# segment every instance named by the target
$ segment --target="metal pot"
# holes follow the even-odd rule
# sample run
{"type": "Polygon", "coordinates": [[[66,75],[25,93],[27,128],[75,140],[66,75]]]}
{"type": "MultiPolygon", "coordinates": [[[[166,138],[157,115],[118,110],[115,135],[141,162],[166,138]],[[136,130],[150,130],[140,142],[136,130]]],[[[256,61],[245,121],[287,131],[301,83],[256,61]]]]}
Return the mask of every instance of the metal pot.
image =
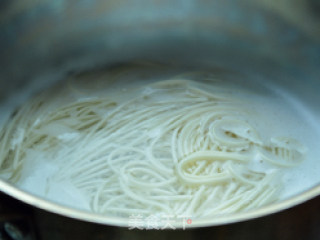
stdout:
{"type": "MultiPolygon", "coordinates": [[[[150,0],[129,1],[125,0],[95,1],[77,0],[42,1],[29,0],[25,1],[1,1],[0,6],[0,98],[3,116],[1,120],[5,119],[5,107],[19,105],[34,92],[43,89],[60,80],[69,73],[99,67],[140,60],[174,64],[178,66],[235,71],[246,77],[268,82],[285,88],[302,101],[320,120],[319,96],[318,91],[320,84],[320,5],[318,0],[308,1],[293,0],[284,2],[258,1],[247,0],[238,2],[221,0],[212,1],[198,0],[172,0],[168,1],[150,0]]],[[[0,180],[0,191],[36,208],[67,217],[89,222],[115,226],[127,227],[127,221],[77,210],[59,205],[20,190],[4,180],[0,180]]],[[[320,194],[320,182],[315,182],[313,187],[289,199],[246,213],[242,213],[210,220],[194,222],[193,227],[214,226],[248,220],[278,212],[302,203],[320,194]]]]}

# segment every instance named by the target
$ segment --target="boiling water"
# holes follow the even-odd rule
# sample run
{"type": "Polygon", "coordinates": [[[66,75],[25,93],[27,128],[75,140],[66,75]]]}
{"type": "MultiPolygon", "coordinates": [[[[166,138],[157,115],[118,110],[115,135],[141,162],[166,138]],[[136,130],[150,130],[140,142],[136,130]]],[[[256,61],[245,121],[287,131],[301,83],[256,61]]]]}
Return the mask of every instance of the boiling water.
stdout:
{"type": "MultiPolygon", "coordinates": [[[[320,152],[318,145],[320,141],[320,128],[313,123],[317,122],[311,112],[297,100],[293,98],[288,92],[282,90],[275,86],[267,87],[258,82],[226,80],[217,78],[214,74],[199,73],[184,74],[177,78],[177,73],[169,72],[165,74],[152,74],[148,71],[134,70],[130,69],[110,74],[106,72],[85,75],[67,80],[65,84],[59,86],[49,95],[53,96],[54,102],[53,106],[62,106],[72,102],[107,96],[120,104],[130,99],[145,95],[150,95],[154,89],[145,85],[154,82],[170,79],[174,75],[176,79],[186,79],[198,81],[195,85],[202,89],[217,95],[224,95],[241,100],[238,104],[253,113],[246,119],[257,131],[264,142],[275,137],[287,137],[295,139],[307,148],[304,161],[295,167],[279,168],[281,179],[283,186],[279,196],[279,200],[285,199],[301,192],[320,182],[320,164],[319,160],[320,152]]],[[[37,152],[33,156],[31,152],[25,159],[20,179],[15,183],[19,188],[58,203],[76,208],[90,210],[90,205],[86,195],[69,182],[55,182],[50,180],[60,169],[64,162],[47,159],[46,154],[37,152]]],[[[252,170],[268,174],[274,171],[275,167],[267,163],[257,156],[246,166],[252,170]]],[[[60,139],[73,138],[71,133],[60,134],[60,139]]],[[[19,131],[14,141],[22,141],[19,131]]],[[[1,177],[7,178],[4,172],[1,177]]],[[[156,99],[153,101],[160,101],[164,99],[156,99]]]]}

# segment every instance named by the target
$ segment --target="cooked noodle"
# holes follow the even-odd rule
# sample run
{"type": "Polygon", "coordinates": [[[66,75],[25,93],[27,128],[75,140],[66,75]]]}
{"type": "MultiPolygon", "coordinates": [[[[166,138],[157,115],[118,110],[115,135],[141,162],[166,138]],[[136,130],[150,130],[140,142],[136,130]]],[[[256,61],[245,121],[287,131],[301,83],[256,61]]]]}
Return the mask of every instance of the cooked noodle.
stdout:
{"type": "Polygon", "coordinates": [[[1,175],[7,174],[9,180],[15,183],[19,180],[27,158],[40,158],[44,161],[52,161],[59,165],[59,169],[47,181],[47,192],[53,183],[70,183],[85,196],[92,211],[108,215],[127,216],[134,213],[145,214],[163,213],[176,215],[189,214],[198,217],[208,217],[216,215],[244,211],[262,206],[275,200],[282,185],[275,181],[278,177],[277,171],[264,171],[258,172],[250,169],[250,164],[257,155],[275,169],[293,166],[300,163],[304,155],[304,147],[295,140],[287,138],[272,138],[269,142],[263,141],[258,132],[248,120],[253,113],[238,104],[239,99],[229,94],[214,94],[192,81],[186,80],[182,78],[156,82],[140,88],[135,96],[126,101],[119,101],[107,95],[94,98],[84,98],[62,106],[54,102],[57,98],[50,98],[47,93],[43,93],[18,109],[1,133],[0,148],[1,175]]]}

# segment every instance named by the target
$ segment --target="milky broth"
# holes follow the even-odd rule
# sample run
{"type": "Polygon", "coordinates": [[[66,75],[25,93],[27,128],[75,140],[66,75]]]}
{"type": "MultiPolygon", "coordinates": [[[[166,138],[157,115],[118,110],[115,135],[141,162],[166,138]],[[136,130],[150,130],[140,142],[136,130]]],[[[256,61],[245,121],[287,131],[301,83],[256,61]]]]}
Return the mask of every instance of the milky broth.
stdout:
{"type": "MultiPolygon", "coordinates": [[[[320,125],[316,126],[317,118],[299,100],[294,98],[290,93],[276,86],[244,79],[237,81],[226,79],[213,73],[195,72],[186,74],[174,71],[168,71],[164,74],[160,67],[153,74],[151,70],[131,69],[123,71],[120,69],[116,79],[110,78],[109,73],[103,71],[71,77],[64,83],[55,88],[58,95],[52,94],[52,99],[57,100],[54,105],[62,106],[68,103],[85,99],[106,96],[120,103],[144,94],[152,96],[153,89],[149,87],[143,87],[148,83],[155,82],[172,78],[179,79],[186,79],[198,81],[195,85],[211,93],[227,95],[241,99],[238,104],[252,112],[246,120],[256,129],[262,139],[266,141],[273,137],[288,137],[296,139],[308,149],[304,161],[295,167],[277,169],[280,173],[283,188],[279,196],[279,200],[286,199],[314,186],[320,182],[320,149],[317,145],[320,141],[320,125]]],[[[51,183],[51,187],[47,188],[47,182],[58,170],[63,163],[54,161],[38,155],[26,157],[20,180],[15,183],[19,188],[58,203],[80,209],[90,210],[87,197],[71,184],[65,183],[51,183]]],[[[274,171],[274,167],[264,161],[257,154],[256,159],[246,166],[250,169],[266,173],[274,171]]],[[[3,173],[2,177],[7,178],[3,173]]]]}

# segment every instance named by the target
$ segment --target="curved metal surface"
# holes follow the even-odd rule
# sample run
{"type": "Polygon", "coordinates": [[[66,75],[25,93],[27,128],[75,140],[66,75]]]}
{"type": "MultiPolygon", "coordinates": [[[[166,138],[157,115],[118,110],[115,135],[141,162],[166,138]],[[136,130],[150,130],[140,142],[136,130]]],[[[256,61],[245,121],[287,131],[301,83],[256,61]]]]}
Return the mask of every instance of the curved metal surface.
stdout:
{"type": "MultiPolygon", "coordinates": [[[[233,71],[286,88],[320,117],[320,110],[316,103],[320,101],[317,90],[320,86],[320,24],[319,17],[310,11],[308,1],[292,0],[291,5],[281,5],[271,1],[246,1],[237,2],[231,1],[180,0],[162,1],[156,0],[122,1],[46,1],[3,1],[0,22],[0,101],[19,104],[25,97],[16,98],[26,91],[30,94],[58,80],[68,72],[143,59],[144,60],[194,67],[227,69],[233,71]],[[294,14],[288,10],[289,6],[294,9],[294,14]]],[[[0,179],[0,189],[7,194],[36,207],[73,218],[116,226],[127,226],[127,220],[99,215],[58,205],[25,192],[0,179]]],[[[205,219],[194,222],[193,227],[213,226],[255,218],[280,211],[304,202],[320,194],[320,184],[315,182],[315,187],[289,199],[247,213],[235,214],[215,219],[205,219]]]]}

